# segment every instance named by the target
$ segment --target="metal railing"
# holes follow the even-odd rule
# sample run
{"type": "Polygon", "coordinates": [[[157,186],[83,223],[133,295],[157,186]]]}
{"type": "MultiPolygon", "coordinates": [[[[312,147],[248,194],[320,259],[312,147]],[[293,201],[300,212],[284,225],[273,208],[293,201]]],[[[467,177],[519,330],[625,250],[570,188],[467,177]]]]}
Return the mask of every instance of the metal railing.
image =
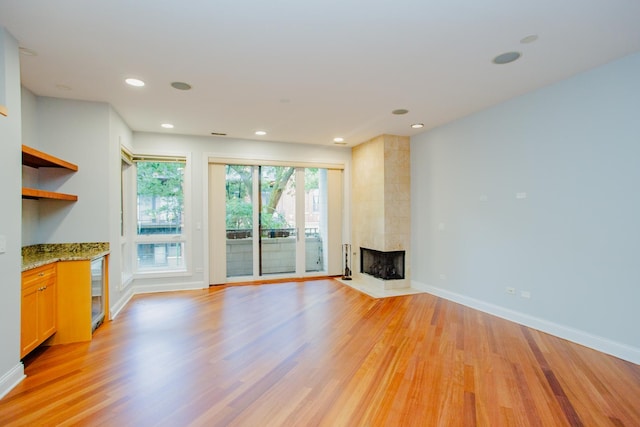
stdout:
{"type": "MultiPolygon", "coordinates": [[[[297,228],[278,228],[276,229],[261,229],[261,238],[278,238],[295,237],[297,228]]],[[[249,229],[226,229],[226,235],[227,239],[245,239],[253,237],[253,231],[249,229]]],[[[319,227],[311,227],[309,228],[305,228],[305,237],[316,237],[320,235],[319,227]]]]}

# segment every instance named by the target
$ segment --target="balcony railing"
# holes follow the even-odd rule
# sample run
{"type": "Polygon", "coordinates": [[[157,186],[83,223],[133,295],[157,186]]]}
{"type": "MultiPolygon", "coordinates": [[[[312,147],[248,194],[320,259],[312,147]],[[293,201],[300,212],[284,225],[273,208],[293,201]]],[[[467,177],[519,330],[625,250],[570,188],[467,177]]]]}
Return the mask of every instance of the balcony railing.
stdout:
{"type": "MultiPolygon", "coordinates": [[[[276,229],[261,229],[261,236],[263,239],[272,238],[278,238],[295,237],[296,233],[296,228],[280,228],[276,229]]],[[[226,232],[227,239],[245,239],[253,237],[253,233],[252,230],[246,229],[227,229],[226,232]]],[[[317,237],[320,235],[319,228],[315,227],[308,228],[305,228],[305,237],[317,237]]]]}

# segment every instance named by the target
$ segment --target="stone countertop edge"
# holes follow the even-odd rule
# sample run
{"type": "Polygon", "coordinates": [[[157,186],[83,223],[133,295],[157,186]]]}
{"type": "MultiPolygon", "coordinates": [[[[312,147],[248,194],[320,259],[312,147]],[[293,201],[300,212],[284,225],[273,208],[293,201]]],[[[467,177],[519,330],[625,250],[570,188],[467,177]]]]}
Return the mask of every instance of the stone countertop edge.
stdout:
{"type": "Polygon", "coordinates": [[[76,261],[93,260],[109,254],[109,243],[71,243],[67,244],[43,244],[28,246],[22,248],[22,272],[49,264],[61,261],[76,261]]]}

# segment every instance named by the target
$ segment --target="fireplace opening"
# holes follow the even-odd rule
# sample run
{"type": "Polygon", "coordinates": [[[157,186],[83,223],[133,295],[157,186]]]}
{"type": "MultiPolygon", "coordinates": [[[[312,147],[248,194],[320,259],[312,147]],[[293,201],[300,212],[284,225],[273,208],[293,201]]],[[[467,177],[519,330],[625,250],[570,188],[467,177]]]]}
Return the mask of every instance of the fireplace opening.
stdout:
{"type": "Polygon", "coordinates": [[[361,256],[361,272],[383,280],[397,280],[405,278],[405,251],[395,251],[385,252],[364,248],[360,248],[361,256]]]}

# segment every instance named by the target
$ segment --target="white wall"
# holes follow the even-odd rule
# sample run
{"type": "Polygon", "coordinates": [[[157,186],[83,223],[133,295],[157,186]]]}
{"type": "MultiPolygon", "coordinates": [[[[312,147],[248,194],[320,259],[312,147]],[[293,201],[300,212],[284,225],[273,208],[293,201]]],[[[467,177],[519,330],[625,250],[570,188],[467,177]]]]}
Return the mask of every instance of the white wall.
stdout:
{"type": "MultiPolygon", "coordinates": [[[[21,90],[22,138],[22,144],[39,149],[39,143],[37,121],[37,97],[30,91],[22,86],[21,90]]],[[[36,226],[39,221],[39,200],[22,199],[22,224],[28,225],[22,227],[22,246],[27,246],[40,243],[38,239],[36,226]]],[[[22,166],[22,184],[24,187],[37,188],[39,179],[39,174],[38,169],[25,166],[22,166]]]]}
{"type": "Polygon", "coordinates": [[[63,170],[49,168],[39,169],[41,189],[79,195],[75,203],[43,200],[38,201],[39,213],[39,224],[24,224],[24,226],[35,226],[37,230],[37,243],[98,242],[109,242],[109,164],[108,160],[109,150],[110,120],[110,106],[105,103],[90,102],[44,97],[37,97],[37,125],[39,138],[38,149],[78,165],[78,172],[73,173],[63,170]]]}
{"type": "MultiPolygon", "coordinates": [[[[260,159],[290,161],[298,161],[341,164],[346,165],[344,182],[345,194],[345,201],[349,200],[350,181],[348,177],[350,162],[350,149],[342,147],[295,144],[236,139],[232,138],[187,136],[183,135],[133,132],[133,151],[139,154],[175,154],[188,155],[190,160],[190,174],[188,178],[192,184],[188,203],[185,207],[191,216],[191,223],[186,224],[187,234],[191,236],[190,250],[193,255],[191,270],[194,274],[183,277],[173,277],[161,279],[136,279],[135,287],[148,290],[185,286],[208,286],[206,271],[208,273],[207,215],[206,211],[208,194],[207,163],[209,157],[260,159]]],[[[348,233],[349,203],[345,203],[343,218],[348,233]]]]}
{"type": "Polygon", "coordinates": [[[122,274],[122,254],[120,229],[121,173],[121,145],[131,150],[132,133],[128,126],[113,108],[109,108],[109,133],[108,160],[108,206],[107,210],[109,227],[110,254],[109,275],[109,295],[112,312],[120,310],[132,295],[130,287],[125,289],[123,285],[122,274]]]}
{"type": "Polygon", "coordinates": [[[21,187],[21,105],[18,43],[4,28],[0,27],[0,98],[7,108],[8,117],[0,116],[0,174],[2,205],[0,212],[0,235],[6,243],[6,251],[0,253],[0,398],[6,394],[12,387],[24,377],[22,364],[20,360],[20,300],[21,286],[20,282],[21,246],[20,223],[21,187]]]}
{"type": "Polygon", "coordinates": [[[640,55],[636,54],[412,138],[411,148],[413,279],[416,285],[435,293],[556,334],[640,364],[640,311],[637,306],[640,301],[640,128],[640,55]],[[516,287],[516,295],[506,294],[505,287],[516,287]],[[521,298],[520,291],[530,291],[531,299],[521,298]],[[517,193],[526,193],[526,198],[516,198],[517,193]]]}

